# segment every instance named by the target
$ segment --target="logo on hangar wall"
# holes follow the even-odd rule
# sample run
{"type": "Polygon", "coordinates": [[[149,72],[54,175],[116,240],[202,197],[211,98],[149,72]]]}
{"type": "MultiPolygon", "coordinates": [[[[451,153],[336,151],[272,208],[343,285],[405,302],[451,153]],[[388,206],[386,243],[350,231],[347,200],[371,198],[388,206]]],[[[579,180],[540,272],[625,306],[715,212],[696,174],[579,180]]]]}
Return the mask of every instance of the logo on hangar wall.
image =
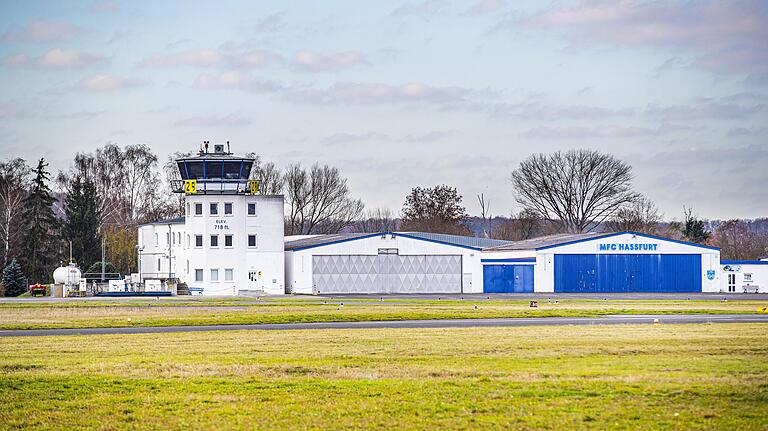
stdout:
{"type": "Polygon", "coordinates": [[[706,275],[708,280],[714,280],[715,276],[715,271],[713,270],[707,270],[706,275]]]}

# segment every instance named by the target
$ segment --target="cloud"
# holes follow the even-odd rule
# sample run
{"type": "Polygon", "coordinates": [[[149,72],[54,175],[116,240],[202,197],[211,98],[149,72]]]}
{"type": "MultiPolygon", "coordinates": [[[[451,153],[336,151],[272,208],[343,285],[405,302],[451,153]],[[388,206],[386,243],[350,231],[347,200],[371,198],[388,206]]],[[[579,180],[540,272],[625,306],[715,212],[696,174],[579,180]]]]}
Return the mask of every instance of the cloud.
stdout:
{"type": "Polygon", "coordinates": [[[482,0],[472,6],[463,13],[466,15],[482,15],[491,13],[499,11],[507,6],[507,0],[482,0]]]}
{"type": "Polygon", "coordinates": [[[87,77],[78,82],[75,87],[79,90],[89,92],[106,92],[142,86],[147,84],[145,81],[114,76],[101,74],[91,76],[87,77]]]}
{"type": "Polygon", "coordinates": [[[439,141],[455,132],[436,130],[420,134],[412,134],[397,136],[376,132],[354,133],[337,133],[323,138],[322,141],[329,145],[343,145],[367,142],[392,142],[415,143],[426,143],[439,141]]]}
{"type": "Polygon", "coordinates": [[[521,135],[527,138],[544,140],[597,139],[617,139],[644,136],[657,136],[674,132],[680,130],[686,129],[686,127],[668,124],[665,124],[656,128],[625,126],[584,127],[580,126],[554,127],[540,127],[531,129],[524,132],[521,135]]]}
{"type": "Polygon", "coordinates": [[[250,119],[233,114],[229,114],[225,116],[206,116],[192,117],[180,120],[173,124],[177,127],[237,127],[250,125],[252,122],[250,119]]]}
{"type": "Polygon", "coordinates": [[[139,65],[145,67],[224,67],[232,68],[236,67],[240,68],[261,67],[269,65],[273,63],[281,61],[281,56],[271,51],[263,50],[253,50],[238,52],[229,52],[219,49],[194,49],[171,54],[160,54],[149,57],[141,61],[139,65]]]}
{"type": "Polygon", "coordinates": [[[8,66],[14,67],[23,66],[29,63],[29,59],[26,54],[21,53],[6,57],[3,61],[3,65],[8,66]]]}
{"type": "Polygon", "coordinates": [[[265,34],[274,33],[281,30],[286,27],[285,18],[286,12],[276,12],[265,17],[259,20],[253,27],[253,31],[258,34],[265,34]]]}
{"type": "Polygon", "coordinates": [[[732,128],[727,132],[726,136],[731,137],[745,136],[749,137],[758,136],[768,136],[768,128],[749,128],[739,127],[737,128],[732,128]]]}
{"type": "Polygon", "coordinates": [[[120,11],[120,6],[114,2],[106,0],[97,1],[90,4],[87,8],[88,11],[98,13],[112,13],[120,11]]]}
{"type": "Polygon", "coordinates": [[[462,87],[436,87],[421,83],[411,83],[400,85],[393,85],[381,83],[337,83],[323,90],[310,89],[292,91],[288,98],[293,101],[307,103],[334,103],[367,104],[414,103],[449,104],[462,102],[470,95],[470,90],[462,87]]]}
{"type": "Polygon", "coordinates": [[[434,16],[444,12],[447,6],[445,2],[440,0],[424,0],[424,1],[408,3],[403,4],[391,12],[391,16],[398,17],[417,17],[428,20],[434,16]]]}
{"type": "Polygon", "coordinates": [[[0,41],[8,43],[48,43],[55,42],[59,43],[70,40],[81,34],[84,31],[80,28],[69,24],[53,22],[36,21],[31,23],[24,27],[13,27],[5,32],[0,41]]]}
{"type": "Polygon", "coordinates": [[[270,81],[265,81],[256,79],[249,74],[241,71],[228,71],[220,74],[200,74],[193,83],[193,86],[199,89],[211,90],[224,89],[236,89],[249,92],[275,92],[287,89],[280,84],[270,81]]]}
{"type": "Polygon", "coordinates": [[[662,106],[650,105],[646,108],[645,113],[651,116],[660,118],[663,121],[687,121],[708,119],[729,120],[747,118],[765,109],[766,105],[762,104],[745,105],[734,103],[724,103],[708,99],[702,99],[691,105],[684,105],[662,106]]]}
{"type": "Polygon", "coordinates": [[[520,118],[521,119],[545,121],[555,121],[565,119],[574,119],[578,120],[595,119],[610,117],[632,117],[636,112],[636,108],[611,108],[583,105],[550,105],[537,102],[524,102],[522,103],[497,103],[479,107],[480,110],[485,110],[496,116],[520,118]]]}
{"type": "Polygon", "coordinates": [[[761,0],[742,0],[738,1],[710,0],[691,2],[642,2],[635,0],[587,0],[572,6],[560,6],[549,8],[524,20],[512,20],[502,23],[501,27],[518,28],[521,24],[530,27],[563,30],[577,42],[609,44],[619,46],[638,46],[665,47],[692,51],[694,58],[692,66],[718,73],[743,73],[768,72],[768,3],[761,0]]]}
{"type": "Polygon", "coordinates": [[[295,67],[299,70],[311,72],[321,72],[334,71],[358,65],[366,62],[365,57],[362,53],[356,51],[334,52],[327,52],[327,53],[308,51],[303,50],[296,53],[293,60],[295,67]]]}
{"type": "Polygon", "coordinates": [[[73,50],[54,48],[43,55],[35,59],[35,65],[40,67],[51,68],[79,68],[88,66],[92,64],[104,61],[106,58],[100,55],[85,53],[73,50]]]}

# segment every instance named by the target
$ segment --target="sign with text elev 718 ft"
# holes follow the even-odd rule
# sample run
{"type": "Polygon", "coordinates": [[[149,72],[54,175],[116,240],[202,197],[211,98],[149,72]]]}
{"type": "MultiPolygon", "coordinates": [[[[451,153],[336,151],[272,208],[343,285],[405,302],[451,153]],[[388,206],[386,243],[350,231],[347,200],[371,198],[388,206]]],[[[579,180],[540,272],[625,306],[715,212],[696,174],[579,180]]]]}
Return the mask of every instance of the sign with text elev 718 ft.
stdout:
{"type": "Polygon", "coordinates": [[[602,243],[598,244],[598,251],[617,251],[622,252],[645,251],[657,251],[659,244],[645,243],[602,243]]]}

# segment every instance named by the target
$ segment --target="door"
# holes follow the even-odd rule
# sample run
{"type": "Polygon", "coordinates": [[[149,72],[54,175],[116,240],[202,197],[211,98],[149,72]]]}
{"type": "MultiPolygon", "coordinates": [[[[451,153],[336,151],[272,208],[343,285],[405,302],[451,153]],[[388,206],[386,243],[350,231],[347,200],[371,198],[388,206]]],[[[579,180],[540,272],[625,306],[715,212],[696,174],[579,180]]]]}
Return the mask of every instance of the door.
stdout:
{"type": "Polygon", "coordinates": [[[412,255],[381,254],[377,255],[343,255],[313,256],[313,291],[318,294],[355,293],[460,293],[462,286],[462,255],[412,255]]]}
{"type": "Polygon", "coordinates": [[[534,265],[483,265],[483,293],[530,293],[534,291],[534,265]]]}
{"type": "Polygon", "coordinates": [[[701,292],[702,284],[701,255],[663,255],[657,254],[647,255],[585,254],[583,255],[555,255],[555,292],[701,292]]]}

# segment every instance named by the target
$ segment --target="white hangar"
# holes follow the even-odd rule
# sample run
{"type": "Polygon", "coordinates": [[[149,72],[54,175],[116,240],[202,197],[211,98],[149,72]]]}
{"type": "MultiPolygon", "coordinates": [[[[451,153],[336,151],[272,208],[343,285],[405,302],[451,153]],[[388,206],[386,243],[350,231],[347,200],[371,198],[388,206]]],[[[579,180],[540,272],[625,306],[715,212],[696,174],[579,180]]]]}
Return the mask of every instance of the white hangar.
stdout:
{"type": "Polygon", "coordinates": [[[482,293],[481,253],[484,248],[507,244],[507,241],[442,234],[407,232],[384,232],[380,233],[322,235],[286,238],[285,252],[286,270],[286,288],[289,293],[309,294],[402,293],[482,293]]]}
{"type": "Polygon", "coordinates": [[[309,236],[286,239],[286,288],[288,292],[305,294],[400,293],[515,293],[552,292],[716,292],[721,291],[720,249],[632,232],[608,233],[564,234],[514,242],[448,235],[408,232],[384,232],[372,234],[346,234],[309,236]]]}
{"type": "Polygon", "coordinates": [[[562,234],[515,242],[483,250],[483,274],[484,292],[566,292],[570,293],[589,292],[718,292],[720,287],[720,252],[717,248],[632,232],[613,233],[562,234]]]}

